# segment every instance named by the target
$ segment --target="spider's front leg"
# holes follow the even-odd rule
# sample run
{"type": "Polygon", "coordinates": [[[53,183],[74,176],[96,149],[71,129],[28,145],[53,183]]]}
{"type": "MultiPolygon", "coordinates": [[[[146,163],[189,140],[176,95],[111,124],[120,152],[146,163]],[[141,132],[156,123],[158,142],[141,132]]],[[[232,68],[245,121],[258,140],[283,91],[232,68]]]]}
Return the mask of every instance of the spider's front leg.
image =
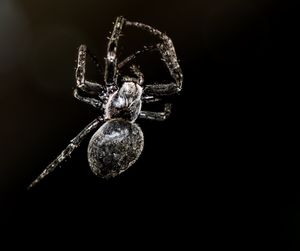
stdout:
{"type": "MultiPolygon", "coordinates": [[[[151,85],[146,85],[144,92],[145,95],[154,96],[162,96],[171,95],[180,92],[182,88],[183,76],[182,71],[178,62],[177,57],[173,43],[171,39],[167,35],[152,27],[148,25],[141,23],[136,22],[126,21],[126,25],[136,27],[146,31],[158,37],[162,42],[157,44],[155,49],[158,50],[161,55],[162,59],[166,65],[169,71],[171,76],[175,81],[167,84],[163,84],[159,83],[151,85]]],[[[154,49],[150,47],[146,47],[150,50],[154,49]]],[[[129,56],[128,61],[132,59],[129,56]]]]}
{"type": "Polygon", "coordinates": [[[96,65],[97,68],[99,68],[99,65],[97,60],[95,56],[90,52],[89,51],[86,45],[81,45],[78,51],[78,55],[76,71],[75,75],[76,79],[76,88],[75,88],[73,93],[74,97],[81,101],[89,104],[97,108],[103,107],[102,106],[102,101],[100,98],[103,94],[105,90],[103,86],[99,84],[94,82],[88,81],[85,79],[86,69],[86,63],[87,55],[89,56],[96,65]],[[97,96],[97,98],[86,97],[80,93],[83,93],[97,96]]]}
{"type": "Polygon", "coordinates": [[[125,18],[121,16],[115,20],[113,31],[110,38],[109,37],[109,41],[107,49],[107,55],[105,63],[105,73],[104,77],[107,88],[109,93],[114,92],[117,87],[118,70],[117,63],[118,65],[117,58],[117,51],[119,39],[120,38],[124,23],[125,23],[125,18]]]}
{"type": "Polygon", "coordinates": [[[52,161],[36,179],[29,185],[28,190],[37,184],[44,178],[58,167],[60,163],[64,161],[68,157],[70,157],[71,153],[77,148],[78,148],[80,144],[83,140],[90,132],[99,127],[104,123],[104,120],[101,116],[93,121],[82,130],[76,137],[71,140],[69,144],[61,153],[56,159],[52,161]]]}
{"type": "Polygon", "coordinates": [[[179,65],[176,54],[175,49],[172,42],[170,38],[169,38],[164,34],[162,34],[161,38],[163,39],[163,43],[157,44],[158,51],[159,51],[162,57],[162,59],[166,65],[169,71],[171,76],[174,80],[174,82],[168,83],[166,84],[158,83],[150,85],[147,85],[144,90],[145,95],[162,96],[172,95],[181,91],[182,87],[183,77],[182,71],[179,65]]]}

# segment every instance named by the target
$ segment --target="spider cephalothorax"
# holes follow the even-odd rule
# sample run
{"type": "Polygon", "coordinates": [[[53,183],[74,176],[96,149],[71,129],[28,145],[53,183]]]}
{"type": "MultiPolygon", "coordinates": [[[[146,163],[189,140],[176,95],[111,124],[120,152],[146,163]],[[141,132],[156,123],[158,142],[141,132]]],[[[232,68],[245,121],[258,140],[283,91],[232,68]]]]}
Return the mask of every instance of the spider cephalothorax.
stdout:
{"type": "Polygon", "coordinates": [[[104,79],[103,83],[98,83],[87,81],[85,77],[86,59],[88,54],[98,67],[96,57],[91,54],[85,45],[81,45],[79,48],[76,72],[76,87],[74,91],[74,97],[79,100],[95,107],[100,111],[99,117],[94,120],[79,133],[53,162],[49,164],[36,180],[33,181],[29,187],[33,186],[51,172],[75,150],[86,136],[92,131],[98,128],[90,140],[88,147],[88,161],[92,171],[98,176],[105,178],[114,177],[129,168],[138,158],[143,150],[144,140],[143,134],[140,128],[135,122],[138,118],[162,121],[168,117],[171,111],[171,104],[165,103],[163,112],[142,111],[142,103],[154,103],[163,101],[163,97],[175,94],[181,90],[183,78],[181,69],[178,62],[173,44],[171,40],[167,35],[152,27],[141,23],[128,21],[123,17],[117,17],[107,48],[107,56],[105,60],[105,66],[104,79]],[[130,66],[133,76],[120,76],[121,68],[128,64],[135,59],[137,55],[154,50],[159,52],[163,61],[166,65],[170,74],[174,81],[170,83],[164,84],[158,83],[154,84],[148,83],[144,79],[143,73],[135,64],[130,66]],[[151,46],[147,46],[131,55],[119,62],[117,55],[118,41],[125,26],[132,26],[146,31],[159,38],[160,42],[151,46]]]}
{"type": "Polygon", "coordinates": [[[131,81],[125,81],[118,91],[112,94],[108,100],[105,109],[105,119],[122,118],[132,122],[136,120],[141,110],[141,106],[142,104],[141,100],[142,92],[142,87],[135,83],[131,81]]]}

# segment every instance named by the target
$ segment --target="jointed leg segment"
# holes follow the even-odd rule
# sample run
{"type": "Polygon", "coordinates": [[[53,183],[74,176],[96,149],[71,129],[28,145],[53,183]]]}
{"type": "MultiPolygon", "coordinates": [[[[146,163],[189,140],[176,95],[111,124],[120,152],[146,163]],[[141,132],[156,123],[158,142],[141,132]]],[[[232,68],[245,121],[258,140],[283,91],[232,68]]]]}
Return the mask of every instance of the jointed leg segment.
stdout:
{"type": "Polygon", "coordinates": [[[183,77],[181,69],[178,62],[174,46],[172,40],[165,34],[156,29],[152,28],[151,26],[136,22],[126,21],[126,25],[136,27],[149,32],[154,35],[159,37],[162,42],[155,45],[156,49],[161,53],[162,59],[165,63],[171,75],[175,82],[167,84],[159,84],[147,85],[144,90],[145,95],[163,96],[167,95],[171,95],[180,91],[182,87],[183,77]]]}
{"type": "Polygon", "coordinates": [[[74,89],[73,94],[74,97],[79,100],[90,105],[91,105],[96,108],[102,108],[103,105],[102,101],[99,100],[94,98],[82,96],[79,92],[78,89],[74,89]]]}
{"type": "Polygon", "coordinates": [[[167,119],[171,113],[171,104],[167,103],[169,104],[165,104],[164,109],[164,111],[162,112],[145,111],[141,111],[139,117],[139,118],[146,119],[161,121],[163,121],[167,119]]]}
{"type": "Polygon", "coordinates": [[[29,185],[28,189],[32,188],[34,186],[38,183],[46,176],[56,169],[60,163],[64,161],[67,157],[70,157],[71,153],[77,148],[78,148],[80,144],[87,135],[92,131],[97,128],[102,124],[103,124],[104,120],[101,116],[93,121],[82,130],[76,137],[71,140],[69,144],[61,153],[56,159],[52,161],[36,179],[29,185]]]}
{"type": "Polygon", "coordinates": [[[78,54],[77,65],[75,74],[76,80],[76,87],[81,89],[84,91],[88,92],[103,91],[104,87],[98,83],[88,81],[85,79],[87,55],[89,55],[93,62],[94,62],[98,69],[100,69],[99,63],[97,61],[96,57],[89,52],[87,46],[85,45],[81,45],[78,50],[78,54]]]}
{"type": "Polygon", "coordinates": [[[81,101],[91,105],[97,108],[101,107],[102,106],[102,102],[100,98],[100,95],[104,93],[105,88],[101,85],[97,83],[88,81],[85,79],[86,67],[86,58],[88,54],[99,69],[100,68],[99,63],[98,65],[96,57],[89,52],[86,45],[82,45],[79,47],[78,54],[78,59],[76,71],[76,87],[74,90],[73,94],[75,98],[81,101]],[[97,95],[97,98],[94,98],[86,97],[80,94],[80,91],[86,93],[86,94],[97,95]]]}
{"type": "Polygon", "coordinates": [[[119,39],[120,38],[123,27],[125,20],[123,17],[118,17],[116,20],[111,37],[110,37],[107,49],[107,54],[105,66],[105,73],[104,77],[107,88],[108,87],[110,93],[110,89],[115,89],[117,86],[118,69],[117,66],[117,50],[119,39]]]}

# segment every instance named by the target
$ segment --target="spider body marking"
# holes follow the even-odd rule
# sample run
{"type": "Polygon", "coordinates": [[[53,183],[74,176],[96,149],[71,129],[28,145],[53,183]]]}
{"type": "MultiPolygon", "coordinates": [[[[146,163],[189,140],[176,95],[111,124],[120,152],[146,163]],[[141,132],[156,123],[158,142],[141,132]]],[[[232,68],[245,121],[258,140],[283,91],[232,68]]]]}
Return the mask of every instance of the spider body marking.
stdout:
{"type": "Polygon", "coordinates": [[[35,186],[38,183],[46,176],[57,168],[63,161],[67,159],[86,137],[88,134],[97,129],[91,138],[88,147],[88,161],[92,172],[98,176],[105,178],[115,177],[130,167],[138,158],[143,150],[144,142],[144,138],[142,130],[135,122],[138,118],[162,121],[166,119],[171,113],[171,103],[164,103],[164,110],[160,112],[148,111],[142,110],[142,104],[162,102],[164,97],[176,94],[182,90],[183,76],[172,41],[167,35],[148,25],[137,22],[131,22],[120,16],[115,21],[113,30],[107,48],[107,56],[105,60],[105,65],[104,80],[102,84],[86,80],[86,60],[88,55],[99,69],[99,64],[97,59],[88,49],[86,45],[80,45],[78,52],[78,57],[76,71],[75,75],[76,79],[76,86],[73,93],[75,98],[92,106],[98,109],[100,115],[83,129],[76,137],[71,140],[69,144],[61,153],[57,158],[52,161],[36,179],[32,182],[28,188],[35,186]],[[144,80],[144,76],[138,66],[132,64],[130,68],[133,76],[122,76],[122,68],[141,54],[153,51],[158,51],[170,74],[174,81],[167,83],[148,83],[144,80]],[[146,46],[119,62],[117,55],[118,41],[125,26],[131,26],[145,31],[159,38],[160,42],[154,45],[146,46]]]}

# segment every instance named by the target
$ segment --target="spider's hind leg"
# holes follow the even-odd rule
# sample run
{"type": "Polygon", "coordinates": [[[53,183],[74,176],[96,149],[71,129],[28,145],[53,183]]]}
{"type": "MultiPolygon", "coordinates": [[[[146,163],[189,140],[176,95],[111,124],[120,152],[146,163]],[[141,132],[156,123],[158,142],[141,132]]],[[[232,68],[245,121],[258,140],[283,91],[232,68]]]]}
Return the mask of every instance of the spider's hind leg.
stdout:
{"type": "Polygon", "coordinates": [[[92,131],[100,126],[104,121],[104,120],[101,116],[93,121],[82,130],[76,137],[71,140],[69,144],[61,153],[57,158],[52,161],[36,179],[29,185],[28,190],[37,184],[49,174],[55,170],[59,165],[61,163],[69,157],[74,150],[79,147],[80,144],[87,135],[92,131]]]}

